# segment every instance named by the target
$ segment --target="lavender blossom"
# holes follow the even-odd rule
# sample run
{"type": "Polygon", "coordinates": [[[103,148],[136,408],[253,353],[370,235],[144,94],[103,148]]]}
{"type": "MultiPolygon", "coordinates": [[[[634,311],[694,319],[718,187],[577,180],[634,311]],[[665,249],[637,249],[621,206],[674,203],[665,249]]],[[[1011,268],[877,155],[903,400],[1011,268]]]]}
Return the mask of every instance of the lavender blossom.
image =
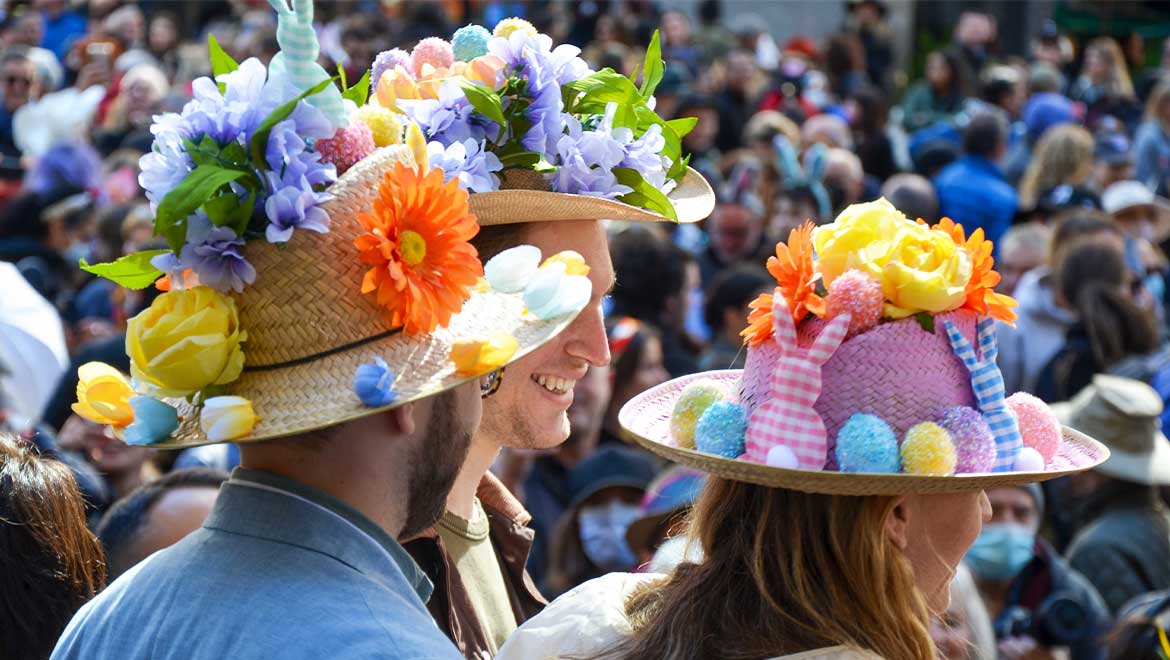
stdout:
{"type": "Polygon", "coordinates": [[[370,85],[372,90],[376,89],[379,81],[384,73],[394,69],[397,65],[402,65],[406,71],[411,71],[410,58],[410,54],[403,50],[398,48],[394,48],[379,53],[374,60],[371,70],[370,85]]]}
{"type": "Polygon", "coordinates": [[[183,265],[194,270],[201,283],[222,292],[230,290],[242,292],[245,285],[253,283],[256,273],[254,267],[244,258],[241,251],[245,243],[229,227],[217,227],[200,211],[188,219],[187,243],[182,248],[179,258],[183,265]]]}
{"type": "Polygon", "coordinates": [[[431,142],[427,144],[428,159],[433,167],[437,167],[445,173],[445,182],[454,178],[458,180],[460,187],[474,193],[495,191],[499,189],[499,179],[494,173],[502,169],[502,163],[494,153],[485,151],[484,143],[469,139],[462,142],[457,142],[445,147],[441,142],[431,142]]]}
{"type": "Polygon", "coordinates": [[[556,158],[557,171],[552,175],[551,188],[558,192],[600,197],[612,199],[633,191],[630,187],[618,183],[611,169],[620,165],[626,150],[605,130],[584,130],[578,120],[570,115],[564,114],[563,119],[569,131],[557,141],[556,158]]]}
{"type": "Polygon", "coordinates": [[[323,233],[329,232],[330,219],[327,213],[319,207],[318,194],[297,186],[289,186],[280,189],[268,196],[265,202],[265,212],[270,222],[266,229],[266,239],[271,243],[280,243],[287,242],[297,228],[323,233]]]}
{"type": "MultiPolygon", "coordinates": [[[[428,139],[440,142],[446,147],[467,140],[482,141],[488,137],[489,127],[498,127],[495,123],[474,114],[474,110],[460,86],[454,82],[444,82],[439,86],[439,99],[398,100],[398,104],[407,118],[417,124],[428,139]]],[[[492,134],[499,128],[492,128],[492,134]]]]}

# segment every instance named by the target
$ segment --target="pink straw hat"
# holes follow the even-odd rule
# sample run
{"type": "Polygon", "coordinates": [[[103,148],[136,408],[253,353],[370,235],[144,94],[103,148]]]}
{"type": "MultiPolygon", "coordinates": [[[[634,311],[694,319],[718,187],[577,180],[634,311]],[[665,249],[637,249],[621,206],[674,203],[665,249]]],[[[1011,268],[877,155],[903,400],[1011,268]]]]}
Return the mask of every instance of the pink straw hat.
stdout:
{"type": "Polygon", "coordinates": [[[1061,425],[1046,404],[1026,394],[1006,395],[996,362],[995,317],[1011,322],[1013,301],[992,291],[998,277],[991,268],[991,245],[978,230],[968,240],[961,228],[946,220],[933,229],[907,220],[884,200],[848,208],[833,225],[795,230],[767,264],[779,287],[752,304],[745,369],[701,373],[676,379],[636,396],[623,407],[618,418],[627,436],[665,458],[727,478],[808,492],[855,495],[969,491],[1045,480],[1097,466],[1108,457],[1108,450],[1093,439],[1061,425]]]}

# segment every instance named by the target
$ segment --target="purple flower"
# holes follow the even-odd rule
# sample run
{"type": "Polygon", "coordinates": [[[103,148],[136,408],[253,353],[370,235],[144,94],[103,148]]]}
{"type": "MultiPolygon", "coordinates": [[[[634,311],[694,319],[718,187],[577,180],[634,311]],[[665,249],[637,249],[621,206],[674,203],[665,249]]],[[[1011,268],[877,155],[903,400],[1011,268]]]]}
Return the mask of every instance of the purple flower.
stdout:
{"type": "Polygon", "coordinates": [[[570,115],[564,113],[563,120],[568,127],[569,132],[558,140],[555,164],[557,168],[550,181],[553,191],[601,197],[612,199],[631,192],[631,188],[619,183],[611,170],[619,165],[626,154],[624,147],[606,130],[584,130],[578,120],[570,115]]]}
{"type": "Polygon", "coordinates": [[[217,227],[200,211],[188,219],[187,241],[180,253],[179,259],[185,267],[193,269],[201,283],[222,292],[230,290],[242,292],[245,284],[250,284],[254,281],[256,273],[252,265],[246,261],[241,252],[245,242],[228,227],[217,227]]]}
{"type": "Polygon", "coordinates": [[[445,82],[439,86],[439,99],[403,100],[398,101],[399,106],[408,119],[418,124],[427,138],[441,143],[445,146],[468,140],[481,141],[487,137],[489,126],[496,127],[495,123],[476,114],[459,85],[453,82],[445,82]]]}
{"type": "Polygon", "coordinates": [[[646,129],[642,137],[632,141],[624,145],[625,154],[619,166],[631,168],[639,172],[645,181],[665,194],[670,192],[676,184],[674,180],[667,181],[667,171],[670,165],[670,159],[662,155],[666,143],[660,125],[655,124],[646,129]]]}
{"type": "Polygon", "coordinates": [[[321,233],[328,233],[330,220],[327,213],[318,206],[318,195],[311,190],[291,186],[283,188],[268,196],[265,202],[265,212],[270,222],[266,229],[266,239],[271,243],[283,243],[290,239],[295,228],[307,229],[321,233]]]}
{"type": "Polygon", "coordinates": [[[485,151],[484,143],[469,139],[462,142],[458,142],[445,147],[441,142],[431,142],[427,144],[428,158],[431,165],[442,170],[445,175],[445,182],[454,178],[458,179],[460,187],[471,192],[487,192],[499,190],[499,179],[494,173],[502,169],[502,163],[494,153],[485,151]]]}

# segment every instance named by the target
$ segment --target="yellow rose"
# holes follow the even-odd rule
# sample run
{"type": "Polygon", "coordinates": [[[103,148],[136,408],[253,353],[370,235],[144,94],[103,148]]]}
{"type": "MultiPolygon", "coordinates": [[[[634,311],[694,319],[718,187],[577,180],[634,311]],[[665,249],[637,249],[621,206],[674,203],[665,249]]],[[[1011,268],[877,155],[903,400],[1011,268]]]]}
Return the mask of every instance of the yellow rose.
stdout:
{"type": "Polygon", "coordinates": [[[818,227],[813,231],[812,238],[817,257],[817,270],[822,274],[825,285],[831,285],[836,278],[850,269],[856,269],[867,273],[879,280],[899,237],[905,232],[917,229],[918,225],[906,217],[883,198],[873,202],[852,205],[846,208],[833,223],[818,227]]]}
{"type": "Polygon", "coordinates": [[[239,343],[246,340],[246,333],[240,329],[235,302],[205,285],[188,289],[174,290],[158,296],[150,307],[128,321],[127,327],[126,350],[131,359],[131,376],[160,396],[186,396],[212,385],[222,385],[234,381],[242,371],[245,357],[239,343]]]}
{"type": "Polygon", "coordinates": [[[128,400],[135,395],[127,378],[115,368],[107,364],[99,362],[88,362],[78,368],[77,402],[72,405],[72,410],[81,417],[96,423],[117,426],[126,426],[134,421],[134,413],[128,400]]]}
{"type": "Polygon", "coordinates": [[[879,279],[887,302],[883,315],[890,318],[903,318],[922,311],[936,313],[958,309],[966,300],[966,286],[972,274],[972,264],[969,253],[944,232],[932,231],[921,225],[914,225],[914,228],[901,232],[892,247],[879,279]]]}

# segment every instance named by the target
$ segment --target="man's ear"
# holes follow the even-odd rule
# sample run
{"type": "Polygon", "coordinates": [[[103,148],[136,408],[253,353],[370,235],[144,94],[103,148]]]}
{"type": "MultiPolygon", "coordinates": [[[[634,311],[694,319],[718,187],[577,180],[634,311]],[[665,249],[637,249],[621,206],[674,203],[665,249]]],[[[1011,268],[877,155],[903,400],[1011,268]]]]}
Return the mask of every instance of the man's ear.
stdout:
{"type": "Polygon", "coordinates": [[[416,428],[415,421],[415,414],[416,402],[410,402],[392,409],[384,413],[386,422],[391,426],[391,431],[397,435],[410,435],[414,433],[416,428]]]}
{"type": "Polygon", "coordinates": [[[887,515],[885,522],[886,534],[897,548],[904,551],[908,547],[910,515],[910,496],[902,495],[897,500],[887,515]]]}

